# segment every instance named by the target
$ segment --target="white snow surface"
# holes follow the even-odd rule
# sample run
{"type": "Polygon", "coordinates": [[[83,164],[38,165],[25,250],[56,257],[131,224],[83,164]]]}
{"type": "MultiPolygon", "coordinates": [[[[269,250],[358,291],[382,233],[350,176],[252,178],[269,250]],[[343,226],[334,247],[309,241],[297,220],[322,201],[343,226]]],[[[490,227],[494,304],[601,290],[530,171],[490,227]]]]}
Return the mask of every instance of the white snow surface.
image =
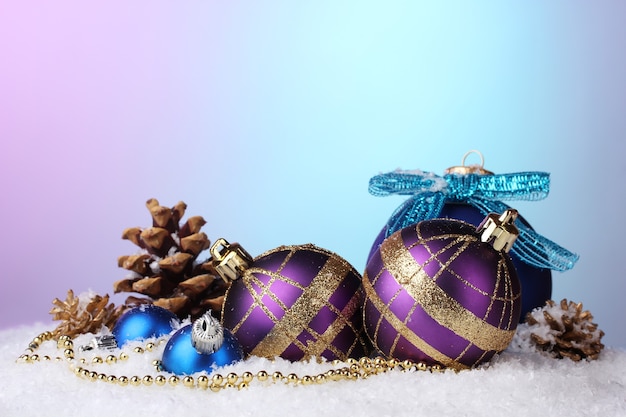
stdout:
{"type": "MultiPolygon", "coordinates": [[[[339,416],[483,416],[626,416],[626,351],[607,347],[596,361],[573,362],[568,359],[558,360],[525,348],[510,348],[481,368],[457,373],[450,371],[439,373],[394,371],[357,381],[338,381],[309,386],[262,383],[255,380],[244,390],[229,389],[218,392],[177,386],[121,386],[99,381],[93,382],[75,376],[66,362],[17,363],[16,359],[35,336],[54,326],[39,324],[0,331],[0,416],[110,416],[114,415],[169,416],[339,416]]],[[[218,370],[221,374],[280,370],[285,375],[292,372],[301,376],[321,373],[330,368],[330,363],[274,361],[260,358],[252,358],[218,370]]],[[[129,352],[130,360],[114,365],[101,364],[84,366],[100,372],[121,376],[156,374],[151,365],[152,360],[159,358],[164,343],[158,350],[141,355],[132,353],[132,346],[123,348],[129,352]]],[[[78,353],[77,346],[88,343],[93,336],[83,335],[75,340],[76,354],[89,359],[96,354],[107,355],[101,351],[78,353]]],[[[55,342],[45,342],[36,353],[53,356],[60,355],[55,342]]]]}

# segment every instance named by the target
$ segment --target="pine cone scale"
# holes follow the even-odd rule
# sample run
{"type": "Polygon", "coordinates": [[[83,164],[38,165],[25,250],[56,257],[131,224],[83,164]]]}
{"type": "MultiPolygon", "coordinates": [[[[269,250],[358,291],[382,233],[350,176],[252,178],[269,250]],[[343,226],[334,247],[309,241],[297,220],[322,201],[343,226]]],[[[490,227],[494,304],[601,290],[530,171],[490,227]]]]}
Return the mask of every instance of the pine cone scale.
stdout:
{"type": "Polygon", "coordinates": [[[193,216],[188,219],[180,229],[180,236],[184,237],[193,234],[198,233],[201,229],[206,223],[203,217],[199,216],[193,216]]]}
{"type": "Polygon", "coordinates": [[[193,259],[193,255],[186,253],[182,253],[180,252],[173,255],[162,260],[158,263],[161,268],[167,271],[169,271],[175,274],[181,274],[187,266],[189,262],[193,259]]]}
{"type": "Polygon", "coordinates": [[[184,311],[188,309],[188,305],[190,301],[188,297],[184,296],[179,296],[177,297],[163,298],[155,300],[153,303],[155,305],[167,309],[171,311],[175,314],[179,314],[179,312],[184,311]]]}
{"type": "Polygon", "coordinates": [[[127,292],[132,292],[133,290],[133,283],[139,279],[133,279],[127,278],[129,279],[124,279],[116,281],[113,285],[114,293],[127,292]]]}
{"type": "Polygon", "coordinates": [[[209,288],[211,284],[215,281],[215,277],[207,274],[203,275],[199,275],[181,282],[179,285],[185,295],[192,296],[197,295],[209,288]]]}
{"type": "Polygon", "coordinates": [[[159,295],[162,289],[162,278],[159,276],[155,277],[139,279],[132,284],[132,291],[152,296],[159,295]]]}
{"type": "Polygon", "coordinates": [[[171,237],[169,232],[166,229],[157,227],[152,227],[142,231],[140,236],[142,240],[145,244],[149,252],[156,254],[158,256],[163,257],[167,255],[167,248],[172,246],[174,242],[171,237]]]}
{"type": "Polygon", "coordinates": [[[181,239],[181,249],[185,252],[189,253],[196,256],[201,252],[209,248],[210,242],[206,234],[202,233],[195,233],[182,238],[181,239]]]}
{"type": "Polygon", "coordinates": [[[135,227],[132,228],[128,228],[123,231],[122,235],[122,239],[125,239],[130,241],[136,245],[143,248],[142,243],[140,238],[141,230],[142,229],[135,227]]]}
{"type": "Polygon", "coordinates": [[[150,270],[149,266],[147,262],[150,258],[150,256],[146,254],[142,254],[138,255],[122,256],[118,257],[118,266],[123,268],[137,273],[142,275],[148,273],[150,270]]]}
{"type": "Polygon", "coordinates": [[[172,214],[171,210],[167,209],[166,207],[158,206],[154,206],[149,209],[153,219],[154,226],[161,228],[165,228],[168,224],[172,218],[172,214]]]}

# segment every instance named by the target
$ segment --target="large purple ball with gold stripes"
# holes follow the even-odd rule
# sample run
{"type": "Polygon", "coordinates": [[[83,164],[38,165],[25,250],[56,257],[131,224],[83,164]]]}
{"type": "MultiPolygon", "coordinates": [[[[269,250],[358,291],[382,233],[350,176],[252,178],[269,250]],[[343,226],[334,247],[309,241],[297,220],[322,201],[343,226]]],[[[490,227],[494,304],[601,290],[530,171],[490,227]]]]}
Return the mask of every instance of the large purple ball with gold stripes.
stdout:
{"type": "Polygon", "coordinates": [[[376,349],[383,355],[401,360],[410,360],[457,369],[471,368],[490,359],[494,354],[503,350],[509,345],[518,324],[521,306],[520,285],[510,257],[506,253],[496,250],[488,243],[481,242],[475,227],[462,221],[447,219],[434,219],[421,222],[398,231],[385,240],[369,259],[363,279],[365,293],[364,324],[366,333],[376,349]]]}
{"type": "MultiPolygon", "coordinates": [[[[547,300],[551,299],[552,293],[552,274],[550,269],[537,267],[527,263],[518,256],[511,254],[511,258],[515,267],[523,292],[520,319],[520,323],[525,320],[526,314],[538,307],[543,307],[547,300]]],[[[448,218],[461,220],[477,226],[483,221],[484,215],[479,209],[469,204],[461,202],[446,202],[438,216],[440,218],[448,218]]],[[[387,224],[383,228],[375,240],[370,250],[369,259],[380,245],[384,239],[390,226],[387,224]]],[[[521,216],[517,219],[526,226],[532,230],[532,226],[521,216]]],[[[410,198],[400,207],[405,207],[414,203],[410,198]]]]}
{"type": "Polygon", "coordinates": [[[367,340],[363,332],[361,307],[363,300],[361,285],[361,275],[346,261],[334,253],[311,244],[278,247],[255,258],[250,268],[246,269],[240,278],[233,281],[225,296],[222,312],[222,322],[225,328],[229,328],[242,346],[245,353],[269,358],[278,356],[293,361],[316,357],[345,360],[350,357],[360,357],[366,354],[367,340]]]}

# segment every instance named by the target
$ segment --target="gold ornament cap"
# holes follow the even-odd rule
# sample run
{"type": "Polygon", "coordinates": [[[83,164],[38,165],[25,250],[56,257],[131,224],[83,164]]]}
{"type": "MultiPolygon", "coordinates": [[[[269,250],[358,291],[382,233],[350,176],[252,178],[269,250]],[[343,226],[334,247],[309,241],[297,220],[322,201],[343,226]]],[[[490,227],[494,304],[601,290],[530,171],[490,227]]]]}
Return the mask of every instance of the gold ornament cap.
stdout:
{"type": "Polygon", "coordinates": [[[475,150],[471,150],[464,154],[462,161],[462,166],[454,166],[447,168],[444,172],[444,174],[454,174],[465,175],[470,174],[489,175],[493,175],[494,173],[485,169],[484,168],[484,158],[481,152],[475,150]],[[476,164],[470,165],[465,165],[465,162],[468,156],[473,153],[477,154],[480,158],[480,165],[476,164]]]}
{"type": "Polygon", "coordinates": [[[489,213],[477,228],[476,231],[481,234],[481,241],[491,243],[494,249],[498,251],[508,252],[519,235],[519,231],[514,222],[518,215],[518,211],[514,209],[507,209],[500,215],[496,213],[489,213]]]}
{"type": "Polygon", "coordinates": [[[215,269],[222,279],[227,283],[234,281],[239,278],[244,271],[247,270],[254,259],[237,243],[231,244],[223,238],[219,238],[210,248],[210,252],[215,262],[215,269]]]}

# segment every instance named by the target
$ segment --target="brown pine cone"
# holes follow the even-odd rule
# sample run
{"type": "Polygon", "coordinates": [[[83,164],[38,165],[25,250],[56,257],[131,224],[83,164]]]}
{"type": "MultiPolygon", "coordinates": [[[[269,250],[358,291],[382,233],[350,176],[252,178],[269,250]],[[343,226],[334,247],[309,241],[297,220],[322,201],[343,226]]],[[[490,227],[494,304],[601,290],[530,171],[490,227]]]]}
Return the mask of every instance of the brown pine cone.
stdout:
{"type": "Polygon", "coordinates": [[[136,305],[142,303],[151,303],[169,310],[182,319],[190,316],[194,319],[211,309],[219,318],[227,285],[215,272],[211,258],[203,262],[197,262],[198,256],[211,245],[206,233],[199,231],[206,222],[201,216],[190,217],[181,226],[179,223],[185,212],[187,206],[184,202],[180,202],[170,209],[160,205],[156,199],[149,199],[146,204],[152,216],[152,227],[142,229],[137,227],[124,230],[121,238],[129,240],[140,248],[139,254],[118,257],[119,266],[132,272],[130,276],[114,283],[114,292],[136,292],[146,297],[129,296],[126,301],[126,305],[136,305]]]}
{"type": "Polygon", "coordinates": [[[72,337],[80,334],[89,333],[97,333],[103,325],[112,330],[115,323],[125,310],[125,306],[120,306],[116,308],[114,304],[109,302],[109,294],[102,296],[95,294],[88,296],[82,296],[76,297],[71,289],[68,291],[66,300],[62,301],[57,298],[53,300],[54,307],[49,311],[53,316],[53,320],[60,320],[61,322],[53,332],[53,338],[57,339],[62,335],[66,335],[72,337]]]}
{"type": "Polygon", "coordinates": [[[564,298],[558,306],[553,300],[548,300],[545,307],[527,313],[526,322],[529,326],[531,341],[540,349],[548,352],[557,358],[569,358],[577,362],[583,359],[597,359],[604,346],[601,342],[604,332],[598,329],[598,324],[592,323],[593,317],[589,311],[583,311],[582,303],[569,302],[564,298]]]}

